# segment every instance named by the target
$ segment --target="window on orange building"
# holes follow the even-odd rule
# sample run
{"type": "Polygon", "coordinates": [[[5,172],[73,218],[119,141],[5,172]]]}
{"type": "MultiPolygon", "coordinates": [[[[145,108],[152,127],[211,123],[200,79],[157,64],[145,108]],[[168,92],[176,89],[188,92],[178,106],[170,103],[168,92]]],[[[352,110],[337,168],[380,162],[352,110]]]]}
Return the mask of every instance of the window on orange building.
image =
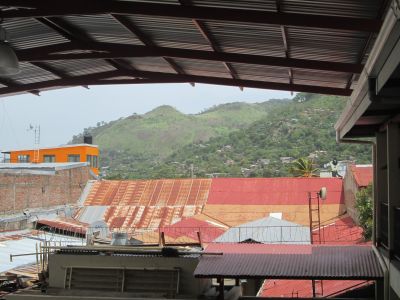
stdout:
{"type": "Polygon", "coordinates": [[[98,160],[97,156],[93,155],[86,155],[86,161],[89,163],[90,167],[95,168],[99,167],[98,166],[98,160]]]}
{"type": "Polygon", "coordinates": [[[43,161],[46,163],[52,163],[56,162],[55,155],[44,155],[43,157],[43,161]]]}
{"type": "Polygon", "coordinates": [[[98,156],[93,155],[92,157],[93,161],[93,166],[94,168],[98,168],[98,156]]]}
{"type": "Polygon", "coordinates": [[[80,162],[80,155],[78,154],[72,154],[68,155],[68,162],[80,162]]]}
{"type": "Polygon", "coordinates": [[[18,162],[21,163],[29,163],[30,161],[30,155],[18,155],[18,162]]]}

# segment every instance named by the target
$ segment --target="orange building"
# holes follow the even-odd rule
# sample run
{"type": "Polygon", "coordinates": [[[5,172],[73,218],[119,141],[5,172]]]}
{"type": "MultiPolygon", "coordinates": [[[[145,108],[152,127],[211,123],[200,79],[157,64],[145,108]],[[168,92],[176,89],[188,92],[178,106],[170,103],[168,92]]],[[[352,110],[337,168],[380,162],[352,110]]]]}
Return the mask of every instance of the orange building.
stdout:
{"type": "Polygon", "coordinates": [[[99,155],[99,150],[97,145],[87,144],[75,144],[73,145],[64,145],[64,146],[35,149],[23,150],[16,150],[4,151],[2,152],[5,158],[5,162],[14,163],[54,163],[77,162],[88,162],[92,170],[95,174],[98,174],[99,163],[98,159],[99,155]]]}

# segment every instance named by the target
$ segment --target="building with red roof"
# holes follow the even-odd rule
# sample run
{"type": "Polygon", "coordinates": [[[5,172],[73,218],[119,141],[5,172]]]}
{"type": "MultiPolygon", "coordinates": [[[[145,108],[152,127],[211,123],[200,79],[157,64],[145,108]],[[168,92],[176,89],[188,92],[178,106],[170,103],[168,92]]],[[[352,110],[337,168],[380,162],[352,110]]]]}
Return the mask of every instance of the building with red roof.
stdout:
{"type": "MultiPolygon", "coordinates": [[[[356,225],[350,216],[345,216],[327,224],[322,224],[321,229],[316,229],[317,233],[313,238],[317,237],[314,241],[315,244],[330,245],[368,245],[372,242],[365,242],[362,233],[362,228],[356,225]]],[[[259,292],[258,296],[265,297],[291,297],[296,298],[301,297],[308,298],[313,296],[312,289],[312,282],[309,280],[265,280],[259,292]]],[[[363,280],[321,280],[315,282],[316,293],[318,296],[331,297],[342,294],[346,292],[373,284],[373,281],[363,280]]]]}
{"type": "Polygon", "coordinates": [[[321,202],[321,221],[326,221],[337,217],[345,212],[343,187],[342,183],[342,179],[336,178],[215,178],[212,181],[208,199],[204,208],[203,212],[218,219],[231,226],[235,226],[269,216],[272,213],[278,213],[282,215],[282,219],[299,224],[309,226],[309,216],[308,193],[316,193],[323,187],[327,188],[327,199],[321,202]]]}
{"type": "Polygon", "coordinates": [[[373,182],[373,169],[372,165],[350,165],[347,170],[346,174],[343,180],[344,196],[346,206],[348,214],[357,222],[357,212],[355,208],[356,195],[359,190],[366,187],[373,182]]]}

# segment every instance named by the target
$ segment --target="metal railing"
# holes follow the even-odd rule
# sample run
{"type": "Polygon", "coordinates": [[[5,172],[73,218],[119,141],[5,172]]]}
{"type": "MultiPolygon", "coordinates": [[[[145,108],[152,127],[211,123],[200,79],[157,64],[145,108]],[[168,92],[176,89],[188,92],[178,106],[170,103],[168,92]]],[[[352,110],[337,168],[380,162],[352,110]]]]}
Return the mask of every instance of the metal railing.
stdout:
{"type": "MultiPolygon", "coordinates": [[[[42,226],[39,224],[37,229],[45,230],[51,233],[74,237],[93,237],[111,240],[112,232],[125,233],[132,244],[159,244],[163,238],[165,243],[182,244],[227,243],[257,243],[280,244],[310,244],[310,234],[309,227],[305,226],[269,226],[239,227],[228,228],[226,227],[177,227],[173,226],[140,228],[128,228],[120,227],[116,228],[100,227],[89,227],[74,225],[63,225],[58,227],[42,226]]],[[[362,232],[360,228],[355,226],[341,225],[333,225],[326,226],[321,228],[321,240],[314,242],[317,244],[348,244],[349,242],[356,243],[360,242],[362,238],[362,232]]]]}

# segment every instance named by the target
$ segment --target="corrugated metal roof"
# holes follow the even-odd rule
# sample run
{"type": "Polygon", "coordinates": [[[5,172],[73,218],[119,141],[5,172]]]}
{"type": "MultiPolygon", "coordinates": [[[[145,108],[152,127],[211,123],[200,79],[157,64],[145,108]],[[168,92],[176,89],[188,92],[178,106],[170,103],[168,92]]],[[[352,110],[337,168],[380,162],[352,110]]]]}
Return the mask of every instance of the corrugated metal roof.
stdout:
{"type": "MultiPolygon", "coordinates": [[[[208,256],[200,257],[200,261],[194,273],[195,277],[251,278],[289,279],[383,279],[383,273],[378,260],[371,246],[328,246],[306,245],[265,245],[259,245],[259,248],[264,248],[265,252],[256,254],[246,253],[232,253],[228,251],[222,251],[224,255],[208,256]],[[284,254],[285,250],[294,251],[290,254],[284,254]]],[[[213,248],[207,248],[207,251],[214,250],[213,248]]]]}
{"type": "MultiPolygon", "coordinates": [[[[310,298],[313,296],[311,280],[266,280],[260,290],[258,294],[259,297],[277,297],[306,298],[310,298]]],[[[319,280],[316,284],[316,294],[325,297],[339,295],[346,292],[373,284],[375,283],[373,281],[359,280],[325,280],[321,283],[319,280]]]]}
{"type": "Polygon", "coordinates": [[[314,243],[319,244],[342,245],[366,244],[371,243],[365,241],[363,237],[363,229],[355,224],[351,217],[346,216],[342,217],[334,222],[329,224],[322,225],[321,229],[315,229],[313,232],[314,243]]]}
{"type": "Polygon", "coordinates": [[[197,232],[199,232],[200,236],[201,242],[205,243],[209,243],[213,241],[222,234],[226,231],[227,227],[218,226],[214,223],[206,222],[208,221],[199,220],[193,217],[189,218],[186,218],[172,225],[168,225],[160,229],[165,233],[165,235],[174,239],[181,239],[188,238],[188,240],[198,240],[197,232]]]}
{"type": "Polygon", "coordinates": [[[212,182],[209,196],[207,204],[221,204],[232,205],[236,204],[247,205],[308,205],[308,192],[317,192],[323,187],[327,187],[327,199],[322,202],[324,204],[344,204],[342,180],[337,178],[244,178],[215,178],[212,182]]]}
{"type": "Polygon", "coordinates": [[[21,60],[21,73],[0,81],[0,94],[16,94],[26,91],[40,91],[69,86],[99,84],[120,84],[122,79],[112,80],[126,76],[122,81],[126,83],[155,82],[194,82],[219,84],[347,95],[351,94],[352,78],[361,71],[361,64],[368,55],[370,47],[368,40],[374,42],[374,35],[379,29],[387,1],[334,0],[330,1],[274,0],[230,1],[222,0],[114,1],[105,7],[95,1],[90,5],[81,5],[78,0],[74,6],[64,0],[55,5],[46,0],[45,11],[42,2],[33,4],[28,8],[19,6],[3,11],[3,26],[7,32],[7,39],[21,60]],[[278,63],[277,76],[263,76],[262,71],[266,63],[265,56],[270,59],[280,58],[288,61],[278,63]],[[255,63],[236,66],[239,61],[230,61],[224,54],[261,55],[255,63]],[[321,66],[325,62],[349,63],[357,68],[335,70],[336,66],[330,65],[329,72],[322,71],[321,66]],[[295,67],[291,59],[307,59],[307,70],[288,72],[295,67]],[[177,50],[204,50],[202,57],[192,52],[188,56],[177,50]],[[144,46],[145,54],[130,50],[126,46],[144,46]],[[157,52],[162,47],[168,47],[171,51],[167,55],[157,52]],[[211,62],[210,56],[216,52],[219,56],[211,62]],[[78,51],[86,52],[89,56],[83,57],[78,51]],[[312,73],[316,66],[319,71],[312,73]],[[76,55],[66,57],[67,53],[76,55]]]}
{"type": "Polygon", "coordinates": [[[83,239],[42,232],[32,232],[34,233],[20,235],[2,236],[0,243],[0,273],[17,267],[37,262],[35,255],[15,257],[11,263],[10,261],[10,254],[14,255],[19,254],[34,253],[36,248],[36,244],[38,244],[45,241],[63,245],[83,245],[84,240],[83,239]]]}
{"type": "Polygon", "coordinates": [[[203,205],[207,200],[211,183],[211,179],[161,179],[159,180],[126,180],[122,181],[110,180],[106,180],[98,181],[94,183],[89,194],[83,205],[98,205],[102,206],[106,205],[121,206],[166,206],[203,205]]]}
{"type": "MultiPolygon", "coordinates": [[[[319,239],[319,235],[314,235],[314,242],[318,244],[319,243],[333,245],[345,245],[366,244],[370,244],[370,242],[364,242],[362,234],[363,230],[355,224],[351,218],[347,216],[341,218],[333,223],[323,226],[320,231],[321,233],[321,242],[319,239]]],[[[259,296],[264,297],[313,297],[311,281],[307,280],[266,280],[260,290],[259,296]]],[[[316,290],[317,294],[325,296],[333,296],[344,292],[371,284],[373,282],[362,280],[326,280],[321,283],[316,284],[316,290]]],[[[314,232],[318,232],[317,228],[314,232]]]]}
{"type": "Polygon", "coordinates": [[[110,228],[119,228],[123,229],[136,228],[138,229],[143,228],[150,228],[154,230],[160,227],[163,227],[167,225],[173,224],[179,221],[184,217],[191,217],[201,212],[203,206],[184,205],[180,206],[110,206],[105,210],[104,219],[110,228]]]}
{"type": "Polygon", "coordinates": [[[215,242],[230,243],[236,243],[246,241],[253,241],[262,243],[297,244],[310,244],[310,232],[308,227],[303,226],[290,222],[271,217],[267,217],[247,223],[231,228],[219,237],[215,239],[215,242]]]}
{"type": "Polygon", "coordinates": [[[351,165],[350,167],[350,171],[351,171],[354,177],[355,181],[359,188],[360,187],[365,187],[372,183],[373,179],[373,169],[372,165],[351,165]]]}
{"type": "Polygon", "coordinates": [[[56,220],[51,220],[41,219],[36,222],[40,226],[38,227],[47,226],[51,229],[56,229],[60,231],[81,234],[81,235],[86,234],[86,231],[89,224],[80,222],[76,220],[72,219],[62,219],[60,218],[56,220]]]}

